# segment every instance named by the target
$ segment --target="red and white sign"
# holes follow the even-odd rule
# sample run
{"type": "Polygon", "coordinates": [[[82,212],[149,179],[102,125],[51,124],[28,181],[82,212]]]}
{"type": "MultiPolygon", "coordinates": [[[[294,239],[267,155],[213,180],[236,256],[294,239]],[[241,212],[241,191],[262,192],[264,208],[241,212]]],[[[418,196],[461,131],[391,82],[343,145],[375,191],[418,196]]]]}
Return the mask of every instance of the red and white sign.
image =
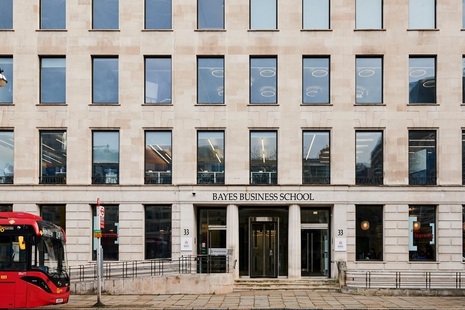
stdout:
{"type": "Polygon", "coordinates": [[[101,206],[100,203],[99,198],[97,198],[97,214],[100,224],[100,229],[104,229],[104,221],[105,211],[104,206],[101,206]]]}

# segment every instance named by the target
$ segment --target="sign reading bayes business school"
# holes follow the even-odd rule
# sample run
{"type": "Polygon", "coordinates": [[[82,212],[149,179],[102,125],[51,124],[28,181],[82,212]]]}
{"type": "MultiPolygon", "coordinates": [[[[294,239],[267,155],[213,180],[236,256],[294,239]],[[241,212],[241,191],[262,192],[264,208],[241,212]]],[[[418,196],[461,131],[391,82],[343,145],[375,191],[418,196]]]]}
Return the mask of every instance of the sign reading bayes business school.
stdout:
{"type": "Polygon", "coordinates": [[[227,192],[223,193],[219,192],[213,192],[212,195],[212,201],[258,201],[269,202],[274,201],[274,202],[297,201],[313,201],[314,199],[312,193],[302,192],[295,193],[293,192],[227,192]]]}

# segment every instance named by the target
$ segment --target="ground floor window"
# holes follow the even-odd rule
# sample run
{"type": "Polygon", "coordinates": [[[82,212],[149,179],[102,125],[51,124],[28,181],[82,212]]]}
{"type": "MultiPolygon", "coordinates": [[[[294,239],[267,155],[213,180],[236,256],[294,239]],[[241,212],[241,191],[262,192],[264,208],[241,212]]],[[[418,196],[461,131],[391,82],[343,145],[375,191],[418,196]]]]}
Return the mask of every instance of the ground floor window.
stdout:
{"type": "Polygon", "coordinates": [[[66,210],[65,205],[40,205],[40,215],[43,219],[44,220],[49,221],[61,227],[65,230],[66,230],[66,210]]]}
{"type": "Polygon", "coordinates": [[[432,261],[436,260],[435,241],[436,213],[436,206],[409,206],[409,257],[410,261],[421,261],[428,260],[432,261]]]}
{"type": "MultiPolygon", "coordinates": [[[[104,209],[104,228],[100,230],[102,230],[101,244],[103,252],[103,260],[111,260],[115,261],[119,260],[119,235],[118,237],[119,229],[119,205],[103,205],[104,209]]],[[[96,212],[96,205],[92,205],[93,220],[93,224],[94,230],[99,230],[101,225],[97,219],[96,212]]],[[[98,243],[96,238],[93,238],[93,260],[96,260],[97,252],[97,245],[98,243]]]]}
{"type": "Polygon", "coordinates": [[[171,254],[172,242],[171,237],[172,229],[171,206],[163,206],[149,205],[145,207],[145,259],[166,258],[171,258],[171,254]]]}
{"type": "Polygon", "coordinates": [[[383,260],[383,206],[377,205],[356,205],[356,260],[383,260]]]}
{"type": "Polygon", "coordinates": [[[9,204],[0,204],[0,212],[12,212],[13,210],[13,205],[9,204]]]}

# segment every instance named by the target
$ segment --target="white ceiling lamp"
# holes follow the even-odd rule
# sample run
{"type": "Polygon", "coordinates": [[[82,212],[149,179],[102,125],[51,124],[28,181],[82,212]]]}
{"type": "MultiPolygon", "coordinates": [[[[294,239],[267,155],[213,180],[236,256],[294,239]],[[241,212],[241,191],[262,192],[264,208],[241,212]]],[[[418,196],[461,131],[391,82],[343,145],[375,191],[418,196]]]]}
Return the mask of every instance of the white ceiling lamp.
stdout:
{"type": "Polygon", "coordinates": [[[6,77],[1,73],[5,72],[0,68],[0,87],[3,87],[8,83],[6,77]]]}

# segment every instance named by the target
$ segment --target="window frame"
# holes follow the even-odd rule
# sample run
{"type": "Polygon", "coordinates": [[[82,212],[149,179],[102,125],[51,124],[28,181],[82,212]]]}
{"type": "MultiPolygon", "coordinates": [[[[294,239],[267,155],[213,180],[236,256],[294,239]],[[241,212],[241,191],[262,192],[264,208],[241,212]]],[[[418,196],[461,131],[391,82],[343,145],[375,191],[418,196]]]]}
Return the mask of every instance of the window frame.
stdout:
{"type": "Polygon", "coordinates": [[[40,79],[39,83],[40,85],[39,90],[40,94],[39,96],[40,100],[40,104],[66,104],[67,85],[66,80],[66,56],[40,56],[39,63],[40,61],[40,79]],[[64,65],[63,67],[64,71],[64,75],[63,80],[60,80],[63,88],[62,91],[62,96],[63,100],[56,100],[58,101],[50,100],[44,100],[45,89],[50,88],[56,89],[57,82],[52,84],[52,78],[58,74],[53,74],[47,73],[47,77],[44,77],[45,70],[44,63],[42,63],[46,60],[52,60],[50,59],[59,60],[64,60],[64,65]],[[44,81],[44,78],[50,79],[50,81],[44,81]]]}
{"type": "MultiPolygon", "coordinates": [[[[304,130],[302,133],[302,184],[331,184],[331,134],[330,130],[304,130]],[[306,167],[308,167],[308,170],[312,170],[313,164],[306,165],[306,160],[318,159],[322,164],[321,158],[326,158],[326,157],[321,156],[327,146],[328,152],[328,159],[327,168],[322,169],[327,170],[326,176],[322,176],[310,177],[306,175],[306,167]],[[309,158],[317,135],[324,135],[325,135],[324,139],[327,139],[327,145],[322,148],[317,150],[319,157],[313,157],[309,158]],[[313,134],[313,137],[307,150],[306,145],[306,137],[307,133],[309,135],[313,134]]],[[[318,174],[319,170],[314,173],[318,174]]]]}
{"type": "MultiPolygon", "coordinates": [[[[104,227],[100,229],[100,222],[97,216],[97,205],[93,204],[90,205],[92,214],[92,231],[98,230],[102,230],[101,245],[103,254],[102,256],[102,260],[107,261],[119,261],[120,256],[119,237],[120,237],[119,230],[119,225],[121,220],[120,213],[120,205],[116,204],[104,204],[100,205],[105,209],[104,223],[104,227]],[[116,239],[114,240],[110,240],[110,242],[106,242],[106,238],[116,239]],[[109,246],[113,251],[108,250],[109,246]],[[114,230],[110,229],[114,227],[114,230]]],[[[96,262],[97,250],[97,238],[93,237],[92,240],[92,260],[96,262]]]]}
{"type": "Polygon", "coordinates": [[[438,149],[437,140],[438,134],[437,130],[420,130],[412,129],[408,131],[408,171],[409,185],[421,185],[419,186],[437,185],[437,153],[438,149]],[[434,134],[434,170],[430,171],[428,168],[429,160],[430,160],[427,149],[432,147],[427,146],[423,149],[419,151],[413,152],[419,146],[413,145],[412,141],[419,142],[428,142],[430,134],[434,134]],[[416,170],[412,172],[412,169],[418,169],[422,167],[419,165],[424,165],[425,176],[416,177],[410,176],[414,173],[424,171],[422,170],[416,170]],[[423,132],[424,136],[419,138],[414,136],[414,134],[418,134],[423,132]],[[424,150],[425,154],[418,154],[418,152],[423,152],[424,150]],[[422,162],[421,158],[425,158],[424,162],[422,162]],[[413,157],[414,152],[417,156],[413,157]]]}
{"type": "MultiPolygon", "coordinates": [[[[152,204],[144,206],[144,249],[145,247],[144,256],[145,259],[168,259],[172,258],[172,248],[173,244],[172,239],[173,238],[172,233],[173,220],[172,215],[172,205],[150,205],[152,204]],[[156,234],[156,230],[152,231],[149,231],[150,227],[158,225],[159,227],[158,231],[161,236],[165,235],[167,239],[159,237],[161,245],[162,251],[162,255],[157,255],[158,251],[149,251],[148,233],[152,233],[156,234]],[[164,222],[167,218],[164,217],[168,214],[169,220],[169,227],[163,226],[164,222]],[[149,211],[155,213],[155,219],[148,219],[148,215],[149,211]],[[167,244],[167,248],[165,251],[163,244],[164,240],[167,244]],[[158,212],[161,212],[161,218],[157,217],[158,212]],[[150,223],[149,220],[153,220],[154,223],[150,223]]],[[[157,237],[154,237],[154,243],[157,243],[157,237]]]]}
{"type": "MultiPolygon", "coordinates": [[[[120,167],[121,161],[120,130],[93,130],[92,133],[92,184],[111,185],[118,185],[120,182],[120,167]],[[117,150],[116,150],[118,158],[116,164],[110,161],[106,162],[95,162],[96,154],[95,150],[97,146],[95,145],[96,139],[96,134],[104,134],[102,133],[109,134],[109,133],[118,134],[112,139],[117,139],[117,150]],[[103,164],[116,167],[116,173],[112,171],[113,167],[109,167],[107,172],[105,172],[105,168],[102,167],[102,171],[100,176],[97,176],[96,169],[98,164],[103,164]]],[[[107,149],[111,152],[109,143],[107,143],[107,149]]],[[[110,141],[108,137],[106,137],[106,141],[110,141]]]]}
{"type": "Polygon", "coordinates": [[[173,104],[173,83],[172,56],[145,56],[144,59],[144,104],[157,105],[169,105],[173,104]],[[149,81],[148,75],[149,77],[148,71],[155,71],[154,76],[159,80],[166,83],[167,79],[163,75],[155,72],[163,71],[165,63],[163,66],[158,66],[161,64],[152,64],[156,70],[150,70],[149,61],[169,61],[169,98],[166,98],[160,101],[158,97],[158,91],[160,83],[156,83],[149,81]],[[150,83],[157,85],[156,90],[157,94],[156,95],[157,97],[148,97],[149,92],[153,91],[151,87],[149,87],[150,83]],[[147,98],[156,98],[151,100],[147,98]]]}
{"type": "MultiPolygon", "coordinates": [[[[279,169],[278,164],[278,130],[251,130],[249,133],[249,181],[250,185],[278,185],[278,173],[279,169]],[[274,134],[274,137],[268,137],[269,139],[274,140],[274,147],[275,148],[271,147],[271,152],[266,153],[271,153],[274,151],[276,157],[275,159],[275,164],[267,165],[264,167],[271,168],[270,171],[258,170],[254,169],[254,159],[257,160],[261,158],[260,162],[261,161],[265,162],[268,155],[260,157],[255,158],[252,153],[255,152],[252,148],[253,146],[253,139],[260,138],[260,136],[254,137],[254,134],[261,135],[261,140],[262,142],[261,147],[263,151],[259,154],[264,155],[265,146],[264,142],[266,135],[270,134],[274,134]],[[256,178],[254,178],[254,173],[258,173],[256,178]]],[[[274,158],[270,157],[271,161],[274,158]]]]}
{"type": "Polygon", "coordinates": [[[277,56],[250,56],[249,61],[249,104],[254,105],[278,105],[278,60],[277,56]],[[272,68],[262,70],[259,74],[260,83],[258,81],[254,81],[254,76],[253,72],[255,67],[260,68],[272,68]],[[270,100],[259,101],[255,102],[253,98],[258,91],[262,91],[260,93],[262,97],[269,98],[273,98],[270,100]],[[274,66],[265,65],[259,66],[259,64],[252,64],[257,61],[261,62],[274,60],[274,66]],[[274,78],[271,84],[262,81],[268,78],[274,78]],[[268,93],[273,95],[270,96],[264,96],[263,93],[268,93]],[[263,86],[259,85],[254,84],[265,84],[263,86]],[[266,75],[262,74],[266,71],[266,75]]]}
{"type": "Polygon", "coordinates": [[[119,104],[119,72],[120,74],[119,65],[119,56],[92,56],[92,105],[115,105],[119,104]],[[109,70],[111,71],[113,69],[108,69],[104,71],[100,69],[101,70],[96,70],[96,62],[101,60],[116,60],[117,74],[112,77],[116,78],[115,85],[108,81],[109,79],[105,77],[103,80],[107,81],[102,86],[96,87],[100,85],[95,83],[102,83],[102,79],[97,79],[95,75],[104,72],[109,75],[109,70]],[[103,89],[112,89],[110,97],[116,96],[116,101],[106,100],[96,100],[96,94],[103,91],[103,89]],[[97,87],[100,91],[96,91],[97,87]]]}
{"type": "Polygon", "coordinates": [[[224,94],[225,88],[225,61],[224,56],[197,56],[197,87],[196,91],[197,97],[196,104],[216,105],[220,105],[225,104],[225,98],[224,94]],[[203,76],[200,72],[201,68],[201,62],[208,61],[214,61],[216,60],[221,60],[221,68],[212,70],[211,74],[213,77],[213,83],[209,83],[208,80],[203,84],[203,76]],[[211,86],[216,87],[215,91],[217,91],[218,96],[220,100],[217,101],[213,100],[211,102],[207,102],[207,100],[201,100],[201,97],[209,98],[211,97],[207,94],[211,91],[201,91],[201,89],[206,89],[211,86]],[[221,82],[219,86],[213,84],[216,80],[216,78],[221,78],[221,82]],[[215,76],[214,72],[220,72],[221,70],[221,76],[217,73],[215,76]],[[200,95],[204,93],[204,95],[200,95]]]}
{"type": "MultiPolygon", "coordinates": [[[[382,30],[384,26],[384,0],[379,0],[379,13],[374,6],[369,9],[370,10],[365,11],[363,15],[358,13],[360,13],[360,8],[365,8],[367,3],[373,4],[375,0],[356,0],[355,7],[355,30],[382,30]],[[361,24],[361,19],[360,21],[359,16],[365,16],[365,14],[369,14],[371,13],[374,17],[374,13],[379,14],[377,21],[379,18],[379,25],[373,27],[368,25],[369,24],[371,25],[371,23],[365,23],[361,24]]],[[[378,5],[378,3],[375,4],[378,5]]]]}
{"type": "Polygon", "coordinates": [[[356,75],[355,80],[355,104],[360,105],[375,105],[384,104],[384,60],[383,56],[360,55],[356,55],[355,60],[355,71],[356,75]],[[371,83],[374,79],[377,87],[373,88],[369,87],[365,88],[368,90],[376,90],[376,95],[374,100],[359,100],[359,96],[362,96],[367,93],[373,93],[371,92],[364,92],[365,86],[366,84],[363,82],[371,83]],[[372,66],[359,66],[359,62],[367,62],[367,60],[375,61],[379,61],[379,66],[380,70],[379,77],[374,68],[378,67],[372,66]],[[370,67],[373,72],[373,75],[367,75],[370,74],[369,69],[364,69],[370,67]],[[369,80],[364,78],[369,78],[374,76],[374,78],[369,80]],[[368,73],[360,74],[365,71],[369,72],[368,73]]]}
{"type": "Polygon", "coordinates": [[[302,104],[307,105],[325,105],[331,103],[331,60],[330,56],[313,56],[310,55],[302,57],[302,104]],[[317,97],[320,92],[327,92],[325,100],[306,100],[307,97],[312,97],[313,92],[314,94],[315,92],[317,97]],[[314,66],[306,66],[306,62],[316,61],[323,61],[323,60],[327,61],[327,66],[317,66],[316,62],[314,66]],[[312,83],[313,79],[317,81],[319,78],[323,78],[326,76],[327,78],[323,82],[325,86],[321,87],[315,83],[312,83]],[[314,71],[310,72],[311,77],[306,74],[307,68],[314,71]],[[325,68],[327,73],[323,76],[325,68]],[[320,91],[320,87],[323,90],[320,91]],[[327,91],[324,89],[327,88],[327,91]]]}
{"type": "Polygon", "coordinates": [[[200,30],[224,30],[225,28],[225,0],[197,0],[197,29],[200,30]],[[201,17],[203,12],[205,12],[200,8],[205,6],[208,7],[212,7],[211,2],[221,1],[222,11],[221,17],[220,26],[201,25],[203,19],[205,19],[205,22],[208,23],[209,18],[207,18],[212,16],[210,15],[206,16],[203,18],[201,17]]]}
{"type": "Polygon", "coordinates": [[[13,30],[14,19],[13,17],[14,9],[13,0],[3,0],[1,1],[0,1],[0,29],[3,30],[13,30]],[[1,22],[3,22],[6,21],[4,25],[1,24],[1,22]],[[6,17],[10,17],[7,21],[6,17]]]}
{"type": "MultiPolygon", "coordinates": [[[[302,30],[331,30],[331,0],[306,0],[302,0],[302,30]],[[323,20],[320,25],[315,23],[310,25],[309,22],[313,21],[315,16],[321,16],[324,14],[326,17],[326,21],[323,26],[323,20]],[[314,10],[316,2],[321,2],[325,1],[325,7],[327,7],[327,10],[322,10],[322,12],[318,12],[314,10]],[[307,17],[308,14],[308,19],[307,17]]],[[[317,5],[315,7],[321,7],[323,6],[317,5]]]]}
{"type": "MultiPolygon", "coordinates": [[[[249,0],[249,29],[258,31],[263,30],[278,30],[278,0],[249,0]],[[274,12],[268,12],[274,16],[274,20],[267,15],[262,13],[256,13],[261,11],[260,8],[263,8],[265,2],[269,2],[274,1],[274,12]],[[272,21],[264,25],[262,27],[260,23],[257,23],[259,19],[261,23],[262,19],[267,19],[272,21]],[[260,6],[256,3],[260,1],[263,2],[260,6]],[[252,4],[255,3],[255,5],[252,4]]],[[[266,6],[270,8],[273,8],[273,6],[266,6]]]]}
{"type": "MultiPolygon", "coordinates": [[[[384,179],[384,134],[383,130],[356,130],[355,135],[355,152],[356,150],[355,159],[355,184],[365,186],[369,185],[374,186],[383,185],[384,179]],[[358,161],[358,154],[363,151],[357,151],[357,147],[362,146],[359,142],[367,142],[368,138],[363,139],[358,139],[359,134],[361,135],[376,134],[380,134],[378,141],[374,142],[374,146],[372,148],[369,152],[371,156],[380,144],[381,148],[381,162],[380,166],[373,167],[373,158],[370,158],[369,166],[365,166],[367,171],[367,176],[362,177],[358,174],[358,170],[357,168],[359,164],[363,164],[358,161]],[[377,170],[381,170],[381,176],[375,176],[377,170]],[[369,177],[371,174],[372,178],[369,177]]],[[[370,146],[366,143],[367,147],[370,146]]]]}
{"type": "Polygon", "coordinates": [[[67,168],[67,134],[67,130],[39,130],[40,148],[40,171],[39,184],[66,184],[67,168]],[[45,143],[45,142],[54,143],[52,146],[45,143]],[[61,133],[61,138],[66,141],[59,140],[61,133]],[[45,139],[48,135],[50,140],[45,139]],[[44,154],[49,151],[52,151],[47,154],[44,154]]]}
{"type": "Polygon", "coordinates": [[[207,184],[211,185],[215,184],[220,185],[225,185],[225,130],[197,130],[197,158],[196,162],[197,170],[197,184],[207,184]],[[204,161],[200,154],[206,153],[201,151],[201,140],[207,139],[209,143],[205,148],[210,152],[210,148],[214,151],[211,153],[215,155],[220,164],[218,166],[221,170],[217,171],[213,163],[207,159],[204,161]],[[219,141],[218,143],[214,143],[210,142],[214,139],[219,141]],[[201,166],[206,167],[209,169],[207,170],[202,170],[201,166]],[[221,136],[218,139],[213,137],[217,135],[221,136]],[[207,136],[204,138],[202,138],[203,135],[207,136]],[[215,145],[218,146],[215,150],[215,145]],[[206,166],[208,163],[208,167],[206,166]]]}
{"type": "MultiPolygon", "coordinates": [[[[63,1],[64,8],[62,8],[63,11],[59,10],[59,4],[56,3],[56,0],[40,0],[40,9],[39,20],[40,18],[39,25],[41,30],[65,30],[66,28],[66,1],[63,1]],[[45,25],[44,27],[44,18],[45,20],[44,13],[44,7],[45,7],[52,12],[48,13],[54,17],[62,15],[63,19],[62,25],[61,22],[58,26],[52,25],[54,26],[49,26],[45,25]],[[45,5],[44,2],[48,2],[45,5]]],[[[56,20],[53,17],[53,20],[51,24],[56,20]]]]}
{"type": "MultiPolygon", "coordinates": [[[[437,261],[437,243],[438,215],[437,213],[439,208],[435,205],[409,205],[409,262],[433,261],[437,261]],[[420,256],[416,258],[413,256],[418,255],[413,252],[419,252],[418,247],[418,242],[415,246],[415,231],[421,235],[416,238],[419,239],[425,239],[430,236],[433,240],[429,242],[429,245],[433,245],[431,249],[433,253],[428,254],[429,250],[425,250],[424,257],[420,256]],[[433,220],[433,226],[430,221],[429,224],[430,228],[424,229],[425,225],[429,223],[423,223],[428,220],[432,214],[433,220]],[[419,208],[419,215],[420,219],[418,219],[417,212],[414,212],[419,208]],[[434,212],[427,213],[428,208],[434,212]],[[434,257],[426,257],[431,254],[434,257]],[[426,230],[430,230],[431,227],[431,232],[425,231],[426,230]]],[[[425,243],[420,243],[421,245],[425,243]]],[[[425,245],[428,247],[428,244],[425,245]]]]}
{"type": "MultiPolygon", "coordinates": [[[[144,0],[144,29],[147,30],[168,30],[172,29],[172,17],[173,17],[172,13],[173,9],[172,0],[168,0],[170,1],[169,8],[170,8],[169,13],[169,27],[161,27],[163,26],[157,24],[154,26],[149,27],[148,25],[148,21],[151,20],[149,13],[148,6],[148,2],[150,2],[150,6],[157,8],[153,11],[158,11],[159,8],[155,3],[160,0],[144,0]]],[[[155,14],[155,16],[151,18],[154,19],[156,24],[157,23],[157,19],[155,14]]]]}
{"type": "Polygon", "coordinates": [[[355,233],[355,245],[356,261],[383,261],[384,257],[384,205],[355,205],[355,226],[356,224],[355,233]],[[368,247],[361,243],[364,239],[368,239],[368,247]],[[381,237],[377,236],[381,233],[381,237]]]}
{"type": "Polygon", "coordinates": [[[413,24],[414,22],[418,22],[418,20],[428,20],[425,18],[417,18],[415,19],[411,17],[417,17],[417,14],[423,14],[420,16],[424,17],[424,11],[420,11],[420,13],[417,12],[413,7],[416,3],[414,2],[421,1],[425,4],[425,0],[413,0],[409,0],[408,9],[408,29],[411,30],[433,30],[437,29],[437,1],[435,0],[426,0],[427,1],[431,1],[433,6],[432,8],[433,10],[432,14],[435,15],[431,18],[433,18],[432,23],[434,25],[430,26],[425,24],[413,24]]]}
{"type": "Polygon", "coordinates": [[[15,146],[14,139],[14,130],[0,130],[0,167],[3,167],[3,169],[0,173],[1,174],[0,179],[0,184],[14,184],[14,174],[15,166],[14,159],[15,161],[14,150],[15,146]],[[1,150],[5,149],[5,153],[1,150]]]}
{"type": "Polygon", "coordinates": [[[119,22],[120,16],[119,7],[120,5],[119,0],[96,0],[92,0],[92,29],[95,30],[119,30],[119,22]],[[100,3],[101,6],[103,2],[104,1],[115,1],[117,2],[116,6],[116,10],[117,20],[115,21],[111,21],[111,23],[110,27],[104,27],[102,23],[102,26],[99,24],[96,25],[96,21],[102,20],[102,18],[97,18],[96,14],[102,14],[107,17],[107,14],[110,20],[111,14],[116,12],[111,12],[111,9],[108,8],[104,9],[97,8],[97,2],[102,2],[102,3],[100,3]]]}
{"type": "MultiPolygon", "coordinates": [[[[409,58],[409,105],[437,105],[437,57],[434,55],[410,55],[409,58]],[[424,89],[432,88],[432,94],[429,94],[435,98],[432,100],[422,100],[418,99],[414,100],[414,88],[423,80],[425,80],[419,87],[423,86],[424,89]],[[428,61],[428,60],[433,62],[434,77],[433,82],[425,77],[424,79],[416,79],[422,76],[418,74],[420,74],[422,70],[426,72],[423,75],[428,75],[427,69],[431,65],[428,64],[421,66],[418,64],[414,64],[413,62],[419,63],[421,60],[428,61]],[[417,85],[412,86],[412,83],[417,83],[417,85]],[[415,74],[411,74],[415,72],[415,74]]],[[[420,94],[421,89],[416,91],[420,94]]]]}
{"type": "Polygon", "coordinates": [[[14,65],[14,60],[12,56],[0,56],[0,68],[3,70],[2,74],[6,77],[8,81],[6,86],[0,88],[0,105],[10,105],[14,103],[14,69],[13,71],[14,65]]]}
{"type": "MultiPolygon", "coordinates": [[[[172,184],[172,130],[146,130],[144,133],[145,144],[144,153],[145,153],[144,160],[145,176],[144,180],[144,184],[172,184]],[[167,163],[167,167],[164,169],[149,169],[148,165],[151,163],[148,163],[149,154],[149,149],[153,150],[157,155],[160,158],[167,163]],[[167,150],[160,146],[161,143],[158,143],[154,146],[150,145],[147,140],[158,138],[157,134],[164,134],[169,135],[169,149],[167,150]],[[153,133],[154,137],[147,137],[153,133]],[[171,163],[167,162],[171,161],[171,163]]],[[[157,168],[156,164],[154,162],[154,168],[157,168]]],[[[160,139],[164,138],[161,135],[160,139]]]]}

